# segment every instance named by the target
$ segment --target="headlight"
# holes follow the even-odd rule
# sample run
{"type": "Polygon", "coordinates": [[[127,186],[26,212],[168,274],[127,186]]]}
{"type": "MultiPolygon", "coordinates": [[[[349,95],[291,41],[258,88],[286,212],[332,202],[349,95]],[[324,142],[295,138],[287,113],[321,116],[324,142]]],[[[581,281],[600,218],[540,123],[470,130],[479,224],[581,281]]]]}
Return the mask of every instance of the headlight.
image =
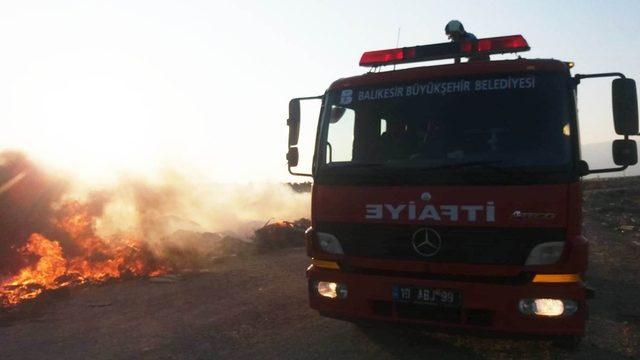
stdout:
{"type": "Polygon", "coordinates": [[[321,250],[325,252],[330,254],[343,255],[344,253],[340,243],[338,239],[334,235],[327,233],[317,232],[317,243],[321,250]]]}
{"type": "Polygon", "coordinates": [[[320,281],[316,283],[316,290],[320,296],[334,299],[335,298],[346,298],[348,294],[347,285],[333,282],[328,282],[320,281]]]}
{"type": "Polygon", "coordinates": [[[549,317],[566,316],[572,315],[577,311],[578,307],[577,302],[570,300],[550,299],[543,298],[539,299],[522,299],[519,303],[519,309],[522,314],[533,315],[549,317]]]}
{"type": "Polygon", "coordinates": [[[562,254],[564,248],[565,242],[547,242],[539,244],[532,249],[526,261],[525,265],[544,265],[553,264],[557,262],[562,254]]]}

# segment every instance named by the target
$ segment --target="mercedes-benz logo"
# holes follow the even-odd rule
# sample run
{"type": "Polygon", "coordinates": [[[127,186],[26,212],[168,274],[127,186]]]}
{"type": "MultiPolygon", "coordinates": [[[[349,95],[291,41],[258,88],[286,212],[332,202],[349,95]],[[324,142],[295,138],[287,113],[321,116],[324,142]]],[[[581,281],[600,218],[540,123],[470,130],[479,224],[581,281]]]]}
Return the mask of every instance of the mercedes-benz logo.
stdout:
{"type": "Polygon", "coordinates": [[[414,250],[420,255],[426,257],[430,257],[438,253],[441,248],[442,244],[442,240],[439,234],[434,230],[430,228],[421,228],[414,233],[412,237],[412,245],[414,250]]]}

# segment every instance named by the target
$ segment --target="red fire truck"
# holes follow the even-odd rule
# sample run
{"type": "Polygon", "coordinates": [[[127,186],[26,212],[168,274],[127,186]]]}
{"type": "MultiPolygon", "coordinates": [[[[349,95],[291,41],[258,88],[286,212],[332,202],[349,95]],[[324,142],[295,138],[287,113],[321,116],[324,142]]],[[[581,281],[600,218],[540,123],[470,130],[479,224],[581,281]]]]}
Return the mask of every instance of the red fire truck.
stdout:
{"type": "Polygon", "coordinates": [[[307,271],[310,306],[326,316],[351,320],[375,320],[414,323],[437,328],[544,336],[566,343],[575,344],[584,334],[588,299],[593,293],[584,283],[589,244],[581,232],[581,177],[589,174],[620,171],[637,162],[636,142],[628,137],[638,134],[638,112],[635,82],[618,72],[571,76],[572,63],[550,59],[530,59],[488,60],[490,55],[522,52],[531,49],[523,36],[516,35],[365,52],[359,65],[372,68],[367,74],[336,80],[322,96],[291,99],[289,106],[289,170],[292,174],[312,176],[312,226],[306,233],[307,252],[312,264],[307,271]],[[592,169],[581,159],[576,100],[578,86],[585,78],[612,77],[613,118],[616,133],[622,137],[611,144],[615,168],[592,169]],[[301,100],[322,101],[311,175],[292,171],[297,166],[301,100]],[[466,61],[382,71],[382,66],[446,59],[470,59],[466,61]]]}

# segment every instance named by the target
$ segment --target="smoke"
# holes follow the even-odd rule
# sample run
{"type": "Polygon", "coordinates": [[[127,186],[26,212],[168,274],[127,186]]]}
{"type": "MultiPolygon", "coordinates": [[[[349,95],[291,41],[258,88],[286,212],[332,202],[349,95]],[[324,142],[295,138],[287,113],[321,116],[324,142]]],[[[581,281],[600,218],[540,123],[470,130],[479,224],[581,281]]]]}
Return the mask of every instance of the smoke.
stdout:
{"type": "Polygon", "coordinates": [[[271,219],[297,219],[303,217],[308,217],[309,203],[308,195],[293,192],[288,185],[275,183],[245,184],[229,184],[197,182],[173,172],[164,174],[160,179],[153,182],[131,179],[123,180],[111,188],[88,192],[87,197],[89,203],[95,203],[102,210],[96,226],[99,235],[106,236],[120,232],[137,232],[150,242],[156,241],[178,230],[205,231],[232,234],[242,237],[247,237],[256,225],[262,225],[271,219]]]}
{"type": "Polygon", "coordinates": [[[0,276],[14,273],[21,268],[37,260],[20,252],[32,234],[40,234],[48,239],[58,241],[65,254],[74,254],[79,246],[78,239],[101,238],[107,242],[111,239],[134,238],[159,258],[170,256],[167,251],[182,251],[186,248],[202,251],[207,242],[197,236],[184,237],[185,231],[199,234],[216,233],[219,238],[228,235],[246,239],[257,228],[274,219],[293,220],[309,216],[309,195],[293,192],[288,185],[275,183],[225,184],[200,181],[192,176],[174,171],[167,171],[152,180],[126,176],[116,183],[98,188],[78,183],[69,177],[55,175],[34,164],[23,154],[15,152],[0,153],[0,238],[0,276]],[[60,221],[73,223],[61,226],[60,221]]]}
{"type": "Polygon", "coordinates": [[[53,204],[59,200],[67,189],[67,182],[47,174],[28,160],[25,155],[17,152],[5,152],[0,155],[0,214],[0,254],[4,254],[0,263],[0,274],[12,273],[32,260],[19,255],[19,249],[27,240],[32,233],[46,233],[53,237],[63,237],[62,233],[51,226],[51,221],[54,217],[53,204]]]}

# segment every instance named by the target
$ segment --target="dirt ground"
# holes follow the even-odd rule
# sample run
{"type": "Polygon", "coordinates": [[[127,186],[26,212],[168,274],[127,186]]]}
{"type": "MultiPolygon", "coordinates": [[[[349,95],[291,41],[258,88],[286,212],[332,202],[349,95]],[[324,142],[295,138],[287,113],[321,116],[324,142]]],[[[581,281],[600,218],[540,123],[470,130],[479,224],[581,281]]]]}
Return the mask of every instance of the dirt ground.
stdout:
{"type": "Polygon", "coordinates": [[[364,358],[369,359],[412,358],[463,359],[611,359],[640,358],[640,232],[634,221],[640,221],[640,180],[587,185],[585,195],[585,234],[591,241],[591,265],[587,281],[596,291],[596,298],[590,302],[590,318],[586,337],[577,352],[563,350],[543,341],[519,341],[430,333],[411,328],[381,327],[363,330],[347,322],[323,318],[308,308],[304,270],[309,263],[303,248],[291,248],[245,258],[220,259],[205,272],[163,277],[155,280],[143,279],[123,280],[57,292],[0,316],[0,359],[183,359],[234,358],[244,359],[267,358],[364,358]]]}

